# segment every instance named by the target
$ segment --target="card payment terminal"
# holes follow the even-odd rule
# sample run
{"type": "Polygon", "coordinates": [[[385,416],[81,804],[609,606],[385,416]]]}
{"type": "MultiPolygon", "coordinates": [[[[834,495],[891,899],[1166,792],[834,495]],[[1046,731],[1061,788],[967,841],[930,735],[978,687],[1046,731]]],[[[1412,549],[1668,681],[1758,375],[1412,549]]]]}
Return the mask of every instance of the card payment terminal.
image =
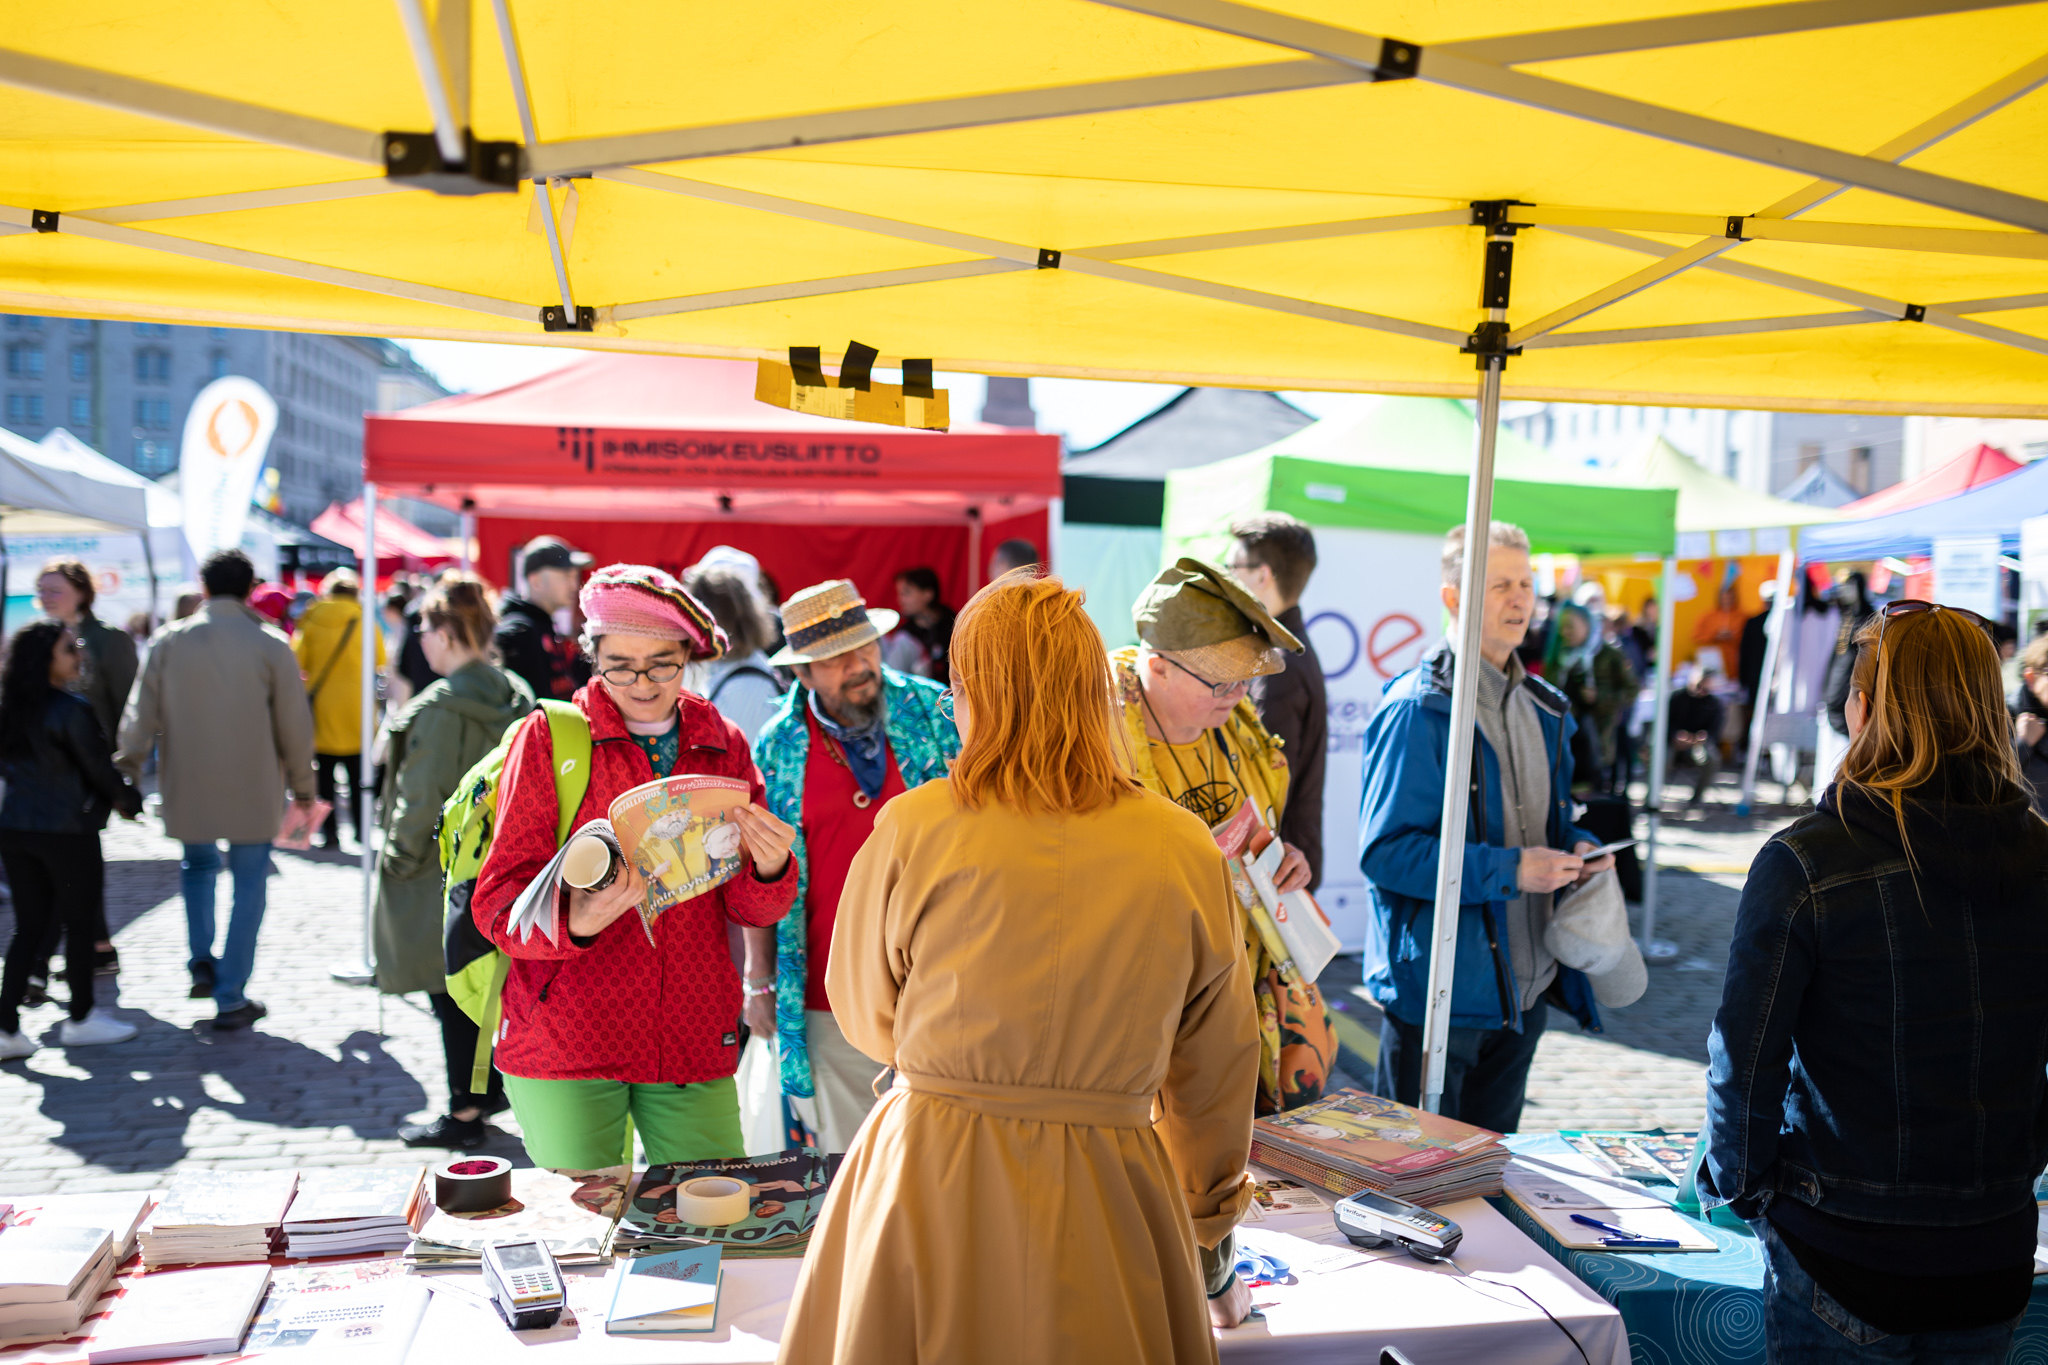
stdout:
{"type": "Polygon", "coordinates": [[[1457,1224],[1415,1204],[1368,1190],[1338,1201],[1332,1212],[1338,1229],[1355,1245],[1374,1248],[1396,1243],[1416,1258],[1426,1261],[1441,1261],[1452,1255],[1462,1238],[1462,1230],[1457,1224]]]}
{"type": "Polygon", "coordinates": [[[566,1305],[565,1283],[547,1244],[534,1238],[489,1242],[482,1251],[482,1273],[493,1302],[509,1326],[515,1330],[549,1327],[557,1323],[566,1305]]]}

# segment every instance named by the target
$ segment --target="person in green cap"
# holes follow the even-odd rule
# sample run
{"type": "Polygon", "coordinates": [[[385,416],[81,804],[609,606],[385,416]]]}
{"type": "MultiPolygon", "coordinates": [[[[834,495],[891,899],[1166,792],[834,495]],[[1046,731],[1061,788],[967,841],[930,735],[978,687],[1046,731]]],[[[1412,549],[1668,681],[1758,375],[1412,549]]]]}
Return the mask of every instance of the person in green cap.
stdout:
{"type": "MultiPolygon", "coordinates": [[[[1112,651],[1110,656],[1136,776],[1143,785],[1195,814],[1213,828],[1233,819],[1248,802],[1258,822],[1277,832],[1288,795],[1290,770],[1281,746],[1261,723],[1248,695],[1253,679],[1283,671],[1283,652],[1299,653],[1304,646],[1231,576],[1207,562],[1183,557],[1148,584],[1132,609],[1140,644],[1112,651]]],[[[1262,1045],[1255,1111],[1263,1116],[1320,1099],[1338,1049],[1328,1008],[1314,984],[1286,979],[1248,920],[1243,924],[1262,1045]]],[[[1307,887],[1311,869],[1300,849],[1286,844],[1275,882],[1282,893],[1307,887]]]]}

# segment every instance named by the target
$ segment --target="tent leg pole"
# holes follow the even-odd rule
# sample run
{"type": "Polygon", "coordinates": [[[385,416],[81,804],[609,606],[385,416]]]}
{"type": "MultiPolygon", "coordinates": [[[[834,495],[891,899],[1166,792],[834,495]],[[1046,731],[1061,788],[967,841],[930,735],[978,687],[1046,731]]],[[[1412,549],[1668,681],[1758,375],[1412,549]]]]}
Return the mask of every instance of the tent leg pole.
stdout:
{"type": "Polygon", "coordinates": [[[1479,385],[1475,463],[1469,480],[1465,530],[1465,558],[1459,592],[1458,642],[1454,663],[1448,750],[1444,783],[1433,942],[1425,1001],[1423,1107],[1430,1112],[1441,1112],[1451,1018],[1469,798],[1465,776],[1471,765],[1475,740],[1477,671],[1472,665],[1480,649],[1493,497],[1493,476],[1502,374],[1501,358],[1488,358],[1479,385]]]}
{"type": "Polygon", "coordinates": [[[968,592],[970,597],[983,586],[982,573],[982,523],[980,509],[971,506],[968,510],[968,568],[967,572],[968,592]]]}
{"type": "Polygon", "coordinates": [[[1642,937],[1640,947],[1645,959],[1664,960],[1677,956],[1677,945],[1655,939],[1653,933],[1658,903],[1658,851],[1663,797],[1669,750],[1669,706],[1672,674],[1675,558],[1666,556],[1662,564],[1659,592],[1659,623],[1651,749],[1648,766],[1648,790],[1645,803],[1646,827],[1642,937]]]}
{"type": "Polygon", "coordinates": [[[462,512],[459,530],[460,541],[459,552],[459,570],[465,574],[472,571],[472,548],[476,532],[476,517],[474,511],[465,508],[462,512]]]}
{"type": "Polygon", "coordinates": [[[1766,652],[1756,697],[1751,699],[1752,709],[1737,814],[1746,817],[1751,813],[1757,770],[1782,647],[1782,640],[1791,619],[1787,607],[1792,578],[1794,555],[1789,547],[1780,553],[1775,595],[1767,624],[1766,652]]]}
{"type": "Polygon", "coordinates": [[[372,935],[372,920],[375,898],[375,859],[369,827],[375,824],[372,750],[375,731],[375,662],[378,625],[376,607],[376,543],[377,485],[366,481],[363,496],[363,531],[360,596],[361,624],[358,634],[361,659],[361,697],[357,800],[362,908],[360,961],[334,971],[334,978],[354,984],[373,984],[375,976],[372,935]]]}

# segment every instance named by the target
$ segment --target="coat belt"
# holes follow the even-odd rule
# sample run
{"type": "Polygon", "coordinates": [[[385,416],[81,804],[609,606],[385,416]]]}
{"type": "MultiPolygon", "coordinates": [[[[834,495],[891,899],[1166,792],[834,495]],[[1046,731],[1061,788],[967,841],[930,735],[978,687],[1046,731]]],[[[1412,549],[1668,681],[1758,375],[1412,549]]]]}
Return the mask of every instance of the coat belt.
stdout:
{"type": "Polygon", "coordinates": [[[930,1096],[990,1117],[1081,1126],[1142,1129],[1151,1127],[1154,1096],[1062,1088],[1003,1084],[946,1078],[897,1070],[893,1088],[930,1096]]]}

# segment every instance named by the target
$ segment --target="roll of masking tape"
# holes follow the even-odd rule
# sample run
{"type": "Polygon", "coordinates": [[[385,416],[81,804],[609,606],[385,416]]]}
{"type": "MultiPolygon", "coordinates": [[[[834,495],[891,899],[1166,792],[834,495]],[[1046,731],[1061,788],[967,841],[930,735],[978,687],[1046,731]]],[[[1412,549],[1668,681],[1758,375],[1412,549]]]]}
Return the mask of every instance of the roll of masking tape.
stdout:
{"type": "Polygon", "coordinates": [[[463,1157],[446,1163],[434,1169],[435,1203],[441,1210],[458,1213],[486,1212],[503,1206],[512,1199],[510,1162],[501,1157],[463,1157]]]}
{"type": "Polygon", "coordinates": [[[683,1182],[675,1192],[676,1210],[680,1224],[694,1226],[727,1226],[743,1220],[750,1214],[751,1188],[747,1183],[726,1177],[700,1177],[683,1182]]]}

